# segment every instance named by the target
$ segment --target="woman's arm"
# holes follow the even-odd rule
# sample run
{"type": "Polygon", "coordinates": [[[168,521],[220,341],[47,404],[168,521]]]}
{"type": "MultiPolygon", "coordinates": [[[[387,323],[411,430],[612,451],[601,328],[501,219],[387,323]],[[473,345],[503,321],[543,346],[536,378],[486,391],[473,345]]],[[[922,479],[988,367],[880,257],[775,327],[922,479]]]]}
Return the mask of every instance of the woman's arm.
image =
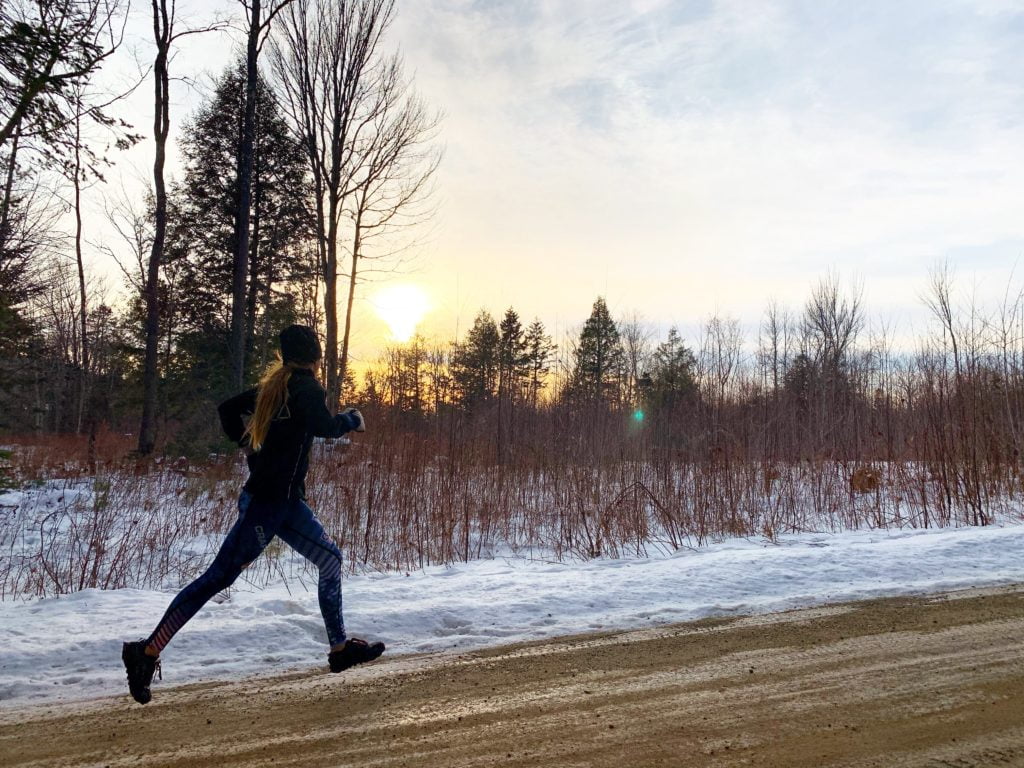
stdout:
{"type": "Polygon", "coordinates": [[[355,429],[359,426],[357,417],[353,417],[346,413],[332,415],[326,405],[326,394],[323,388],[315,381],[309,380],[294,395],[296,402],[305,421],[307,429],[316,437],[335,438],[355,429]]]}
{"type": "Polygon", "coordinates": [[[245,431],[245,423],[242,417],[252,415],[255,409],[256,396],[257,390],[253,388],[237,395],[221,403],[218,407],[218,413],[223,430],[231,440],[241,445],[245,431]]]}

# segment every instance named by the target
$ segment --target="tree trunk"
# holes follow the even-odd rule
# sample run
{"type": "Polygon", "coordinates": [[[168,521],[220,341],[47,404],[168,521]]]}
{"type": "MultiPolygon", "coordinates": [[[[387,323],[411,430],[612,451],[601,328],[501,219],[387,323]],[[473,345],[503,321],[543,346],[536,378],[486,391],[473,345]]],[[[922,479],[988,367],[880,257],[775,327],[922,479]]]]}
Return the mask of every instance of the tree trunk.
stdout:
{"type": "Polygon", "coordinates": [[[81,349],[76,426],[76,433],[81,435],[88,391],[89,361],[89,353],[87,333],[87,294],[82,247],[82,234],[83,228],[81,202],[81,136],[80,132],[81,106],[80,102],[76,105],[74,161],[73,176],[75,227],[75,248],[79,285],[81,349]]]}
{"type": "Polygon", "coordinates": [[[6,246],[8,235],[11,198],[15,173],[16,159],[20,141],[21,132],[19,127],[14,134],[9,158],[4,190],[4,195],[0,209],[0,250],[6,246]]]}
{"type": "Polygon", "coordinates": [[[268,262],[265,269],[265,277],[263,282],[264,302],[264,315],[259,347],[260,352],[259,359],[260,370],[265,369],[267,364],[267,353],[272,330],[270,324],[270,310],[272,298],[272,285],[275,277],[273,267],[273,265],[268,257],[268,262]]]}
{"type": "Polygon", "coordinates": [[[255,192],[251,218],[252,224],[252,235],[250,239],[250,251],[248,261],[249,283],[246,307],[246,332],[244,342],[246,351],[254,351],[256,347],[256,318],[259,301],[260,281],[270,279],[265,266],[260,263],[260,255],[261,235],[260,231],[262,200],[262,191],[259,179],[259,164],[257,160],[254,174],[255,180],[255,192]]]}
{"type": "Polygon", "coordinates": [[[338,360],[337,278],[337,248],[338,232],[337,213],[340,202],[331,190],[328,211],[327,262],[324,277],[325,290],[324,297],[326,336],[325,334],[325,356],[327,403],[332,413],[336,413],[339,397],[338,360]]]}
{"type": "MultiPolygon", "coordinates": [[[[316,225],[316,241],[317,279],[313,281],[314,293],[311,305],[313,315],[310,319],[310,327],[317,327],[316,309],[319,299],[319,276],[325,277],[325,293],[326,291],[326,276],[328,272],[327,235],[326,218],[324,208],[324,185],[320,166],[317,162],[314,148],[307,142],[314,182],[316,225]]],[[[324,369],[324,361],[321,361],[321,369],[324,369]]],[[[326,371],[323,375],[326,382],[326,371]]]]}
{"type": "Polygon", "coordinates": [[[166,229],[167,199],[164,178],[166,143],[169,131],[169,100],[168,51],[170,43],[170,30],[165,0],[152,0],[154,30],[157,52],[154,68],[154,121],[155,155],[154,163],[155,219],[154,236],[148,265],[144,299],[146,304],[145,341],[145,356],[143,380],[143,409],[138,442],[138,452],[143,455],[151,454],[155,445],[158,371],[159,313],[159,276],[163,253],[166,229]]]}
{"type": "Polygon", "coordinates": [[[229,342],[232,368],[232,386],[237,390],[244,386],[245,366],[246,280],[248,269],[250,215],[254,148],[258,45],[261,11],[261,0],[252,0],[249,23],[246,62],[246,87],[242,142],[239,153],[238,172],[238,206],[236,218],[235,244],[236,248],[233,263],[233,281],[231,325],[229,342]]]}
{"type": "Polygon", "coordinates": [[[362,216],[361,211],[356,216],[348,291],[341,356],[339,363],[339,386],[344,386],[347,370],[352,312],[357,279],[358,262],[361,246],[362,216]]]}

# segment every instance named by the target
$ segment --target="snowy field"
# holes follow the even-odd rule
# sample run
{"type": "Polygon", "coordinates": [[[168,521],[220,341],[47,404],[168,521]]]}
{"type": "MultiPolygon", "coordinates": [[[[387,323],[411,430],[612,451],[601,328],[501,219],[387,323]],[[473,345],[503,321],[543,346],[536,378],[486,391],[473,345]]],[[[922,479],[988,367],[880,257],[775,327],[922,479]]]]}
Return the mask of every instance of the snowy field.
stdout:
{"type": "MultiPolygon", "coordinates": [[[[499,557],[408,573],[366,574],[345,578],[345,615],[350,634],[386,641],[391,654],[460,650],[597,630],[634,628],[722,615],[768,612],[845,600],[1024,582],[1024,526],[782,536],[778,541],[733,540],[646,559],[606,559],[560,564],[519,557],[499,557]]],[[[173,591],[87,590],[58,598],[0,603],[0,705],[7,706],[126,693],[119,653],[121,641],[147,635],[173,596],[173,591]]],[[[325,665],[326,637],[317,607],[315,583],[292,572],[264,589],[255,590],[242,583],[204,608],[163,653],[164,679],[154,687],[208,680],[236,678],[325,665]]]]}

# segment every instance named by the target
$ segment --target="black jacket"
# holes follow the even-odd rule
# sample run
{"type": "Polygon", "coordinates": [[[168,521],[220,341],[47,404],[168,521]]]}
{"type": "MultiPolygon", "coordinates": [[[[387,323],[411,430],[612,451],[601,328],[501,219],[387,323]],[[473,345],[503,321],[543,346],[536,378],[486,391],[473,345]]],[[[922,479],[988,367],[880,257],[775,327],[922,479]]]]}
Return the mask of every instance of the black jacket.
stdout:
{"type": "MultiPolygon", "coordinates": [[[[271,423],[261,449],[248,457],[250,476],[243,488],[255,497],[276,500],[297,500],[305,498],[305,478],[308,468],[308,454],[314,437],[337,438],[357,426],[350,417],[342,413],[332,416],[326,406],[326,393],[308,369],[296,369],[289,379],[287,400],[271,423]]],[[[221,424],[228,437],[243,447],[248,444],[243,416],[251,416],[255,409],[257,389],[253,388],[233,397],[218,406],[221,424]]]]}

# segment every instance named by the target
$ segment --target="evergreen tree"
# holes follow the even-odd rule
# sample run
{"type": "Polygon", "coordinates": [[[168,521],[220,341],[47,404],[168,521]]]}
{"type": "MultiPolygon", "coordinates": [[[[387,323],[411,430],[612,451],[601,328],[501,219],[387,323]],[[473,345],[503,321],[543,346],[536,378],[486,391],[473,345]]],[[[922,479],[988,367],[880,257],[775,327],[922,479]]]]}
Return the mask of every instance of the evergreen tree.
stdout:
{"type": "Polygon", "coordinates": [[[528,327],[523,335],[524,364],[528,393],[531,404],[536,407],[540,390],[544,387],[546,378],[550,370],[553,355],[556,347],[551,338],[546,332],[544,325],[539,319],[535,319],[528,327]]]}
{"type": "Polygon", "coordinates": [[[45,243],[46,235],[33,230],[31,200],[13,192],[2,199],[3,212],[0,216],[0,356],[13,355],[23,350],[33,329],[23,308],[29,299],[41,290],[47,248],[45,243]]]}
{"type": "Polygon", "coordinates": [[[697,389],[694,373],[696,362],[694,354],[682,341],[677,329],[673,327],[669,331],[668,338],[656,348],[652,357],[652,366],[646,377],[642,380],[645,398],[649,406],[655,409],[670,409],[683,399],[694,395],[697,389]]]}
{"type": "Polygon", "coordinates": [[[42,427],[39,382],[43,380],[55,381],[50,359],[51,349],[43,338],[51,317],[56,318],[59,313],[42,314],[38,311],[40,299],[52,282],[50,274],[63,245],[56,227],[59,210],[31,180],[22,186],[23,169],[12,151],[1,151],[0,156],[0,277],[0,429],[27,430],[42,427]]]}
{"type": "Polygon", "coordinates": [[[482,309],[476,317],[465,341],[456,345],[453,356],[453,379],[460,403],[466,408],[490,400],[495,394],[497,386],[500,336],[498,327],[490,313],[482,309]]]}
{"type": "Polygon", "coordinates": [[[599,296],[593,306],[591,315],[585,323],[574,351],[575,361],[570,390],[574,396],[589,401],[617,402],[620,398],[624,372],[625,356],[618,329],[603,298],[599,296]]]}
{"type": "Polygon", "coordinates": [[[426,411],[428,406],[427,397],[427,385],[428,363],[426,342],[418,333],[408,343],[387,349],[385,355],[386,368],[384,380],[384,393],[386,401],[402,415],[419,419],[426,411]]]}
{"type": "MultiPolygon", "coordinates": [[[[230,373],[227,346],[231,315],[232,271],[236,239],[235,222],[238,209],[237,168],[246,89],[244,62],[230,66],[218,80],[213,95],[185,128],[182,149],[185,161],[185,177],[175,191],[173,204],[178,213],[169,232],[167,262],[181,270],[184,290],[179,298],[182,322],[179,343],[184,369],[201,374],[215,390],[226,388],[230,373]]],[[[291,136],[269,86],[261,77],[257,85],[257,101],[252,213],[250,224],[246,325],[246,339],[251,352],[247,357],[254,369],[263,366],[272,354],[276,329],[296,318],[295,293],[287,287],[311,279],[309,260],[302,258],[301,243],[308,235],[304,154],[291,136]]]]}
{"type": "MultiPolygon", "coordinates": [[[[222,73],[210,98],[183,129],[184,176],[168,200],[168,227],[159,292],[163,328],[158,350],[164,382],[160,388],[162,416],[174,423],[187,442],[174,446],[177,451],[206,450],[218,437],[207,416],[213,403],[233,390],[229,343],[236,214],[238,209],[237,158],[240,147],[245,94],[245,70],[237,62],[222,73]],[[211,402],[196,398],[199,392],[211,402]]],[[[313,279],[304,249],[308,221],[304,155],[291,136],[268,84],[261,79],[258,83],[246,327],[250,376],[271,360],[279,328],[297,319],[298,284],[313,279]]]]}
{"type": "Polygon", "coordinates": [[[528,373],[528,360],[524,343],[524,332],[518,315],[511,306],[506,312],[499,327],[498,358],[498,390],[501,397],[515,401],[520,398],[528,373]]]}
{"type": "Polygon", "coordinates": [[[813,396],[820,387],[821,377],[820,369],[813,359],[805,353],[801,352],[793,360],[783,377],[783,392],[795,403],[797,412],[804,416],[807,412],[813,396]]]}

